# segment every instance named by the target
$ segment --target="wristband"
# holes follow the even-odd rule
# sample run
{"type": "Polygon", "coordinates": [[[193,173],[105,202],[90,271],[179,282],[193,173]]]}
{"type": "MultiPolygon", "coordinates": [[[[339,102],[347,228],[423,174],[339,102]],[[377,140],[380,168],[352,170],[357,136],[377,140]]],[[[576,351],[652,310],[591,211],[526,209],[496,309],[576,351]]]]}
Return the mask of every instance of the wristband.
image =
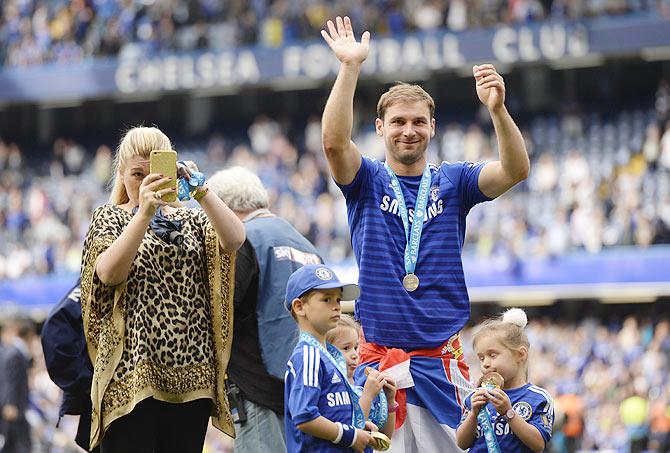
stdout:
{"type": "Polygon", "coordinates": [[[337,422],[338,426],[338,441],[333,441],[333,443],[340,447],[345,448],[349,448],[355,443],[357,435],[356,428],[351,425],[345,425],[337,422]]]}
{"type": "Polygon", "coordinates": [[[399,403],[396,401],[392,407],[389,406],[388,409],[388,413],[395,413],[399,407],[399,403]]]}

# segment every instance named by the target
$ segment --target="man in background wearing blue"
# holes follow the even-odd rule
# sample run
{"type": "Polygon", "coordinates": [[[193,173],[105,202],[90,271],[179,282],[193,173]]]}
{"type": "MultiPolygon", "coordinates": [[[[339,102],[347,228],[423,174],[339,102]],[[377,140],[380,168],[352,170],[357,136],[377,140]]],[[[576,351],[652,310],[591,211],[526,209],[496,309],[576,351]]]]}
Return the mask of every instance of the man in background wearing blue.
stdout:
{"type": "Polygon", "coordinates": [[[293,272],[304,265],[322,263],[313,245],[285,220],[271,213],[269,209],[269,196],[260,179],[253,173],[241,167],[234,167],[217,173],[209,179],[209,186],[235,213],[243,221],[246,232],[246,240],[237,253],[236,261],[234,307],[234,333],[231,356],[228,366],[229,396],[233,410],[237,409],[236,434],[234,449],[235,453],[286,452],[283,414],[284,408],[284,376],[286,363],[298,339],[297,325],[283,306],[287,281],[293,272]]]}

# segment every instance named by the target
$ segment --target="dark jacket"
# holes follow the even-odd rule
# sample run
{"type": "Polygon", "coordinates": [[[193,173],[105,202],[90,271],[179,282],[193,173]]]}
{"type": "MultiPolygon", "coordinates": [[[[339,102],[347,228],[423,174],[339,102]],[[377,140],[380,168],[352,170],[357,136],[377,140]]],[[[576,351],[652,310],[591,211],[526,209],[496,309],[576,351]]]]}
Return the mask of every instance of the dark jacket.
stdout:
{"type": "Polygon", "coordinates": [[[41,338],[47,370],[51,379],[64,393],[59,415],[81,415],[77,434],[75,440],[79,446],[87,450],[89,446],[91,419],[91,400],[90,396],[93,371],[93,367],[89,357],[83,327],[80,299],[80,283],[78,280],[65,297],[61,299],[48,316],[42,329],[41,338]]]}
{"type": "Polygon", "coordinates": [[[2,453],[29,453],[31,449],[30,426],[26,419],[25,414],[29,404],[28,370],[33,362],[25,344],[19,341],[15,341],[4,345],[0,362],[0,411],[4,406],[9,405],[16,407],[18,411],[18,418],[11,422],[3,421],[1,430],[4,436],[4,446],[2,453]]]}

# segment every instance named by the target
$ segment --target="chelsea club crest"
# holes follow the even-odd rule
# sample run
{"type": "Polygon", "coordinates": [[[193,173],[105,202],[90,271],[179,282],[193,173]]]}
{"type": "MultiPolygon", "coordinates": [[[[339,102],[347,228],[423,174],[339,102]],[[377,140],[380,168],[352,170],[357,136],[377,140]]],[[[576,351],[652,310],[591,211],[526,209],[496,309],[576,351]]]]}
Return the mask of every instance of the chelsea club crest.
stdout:
{"type": "Polygon", "coordinates": [[[522,401],[523,402],[518,402],[513,405],[513,409],[520,417],[526,421],[530,419],[532,415],[532,408],[530,404],[522,401]]]}
{"type": "Polygon", "coordinates": [[[333,277],[333,275],[329,269],[325,268],[318,268],[315,272],[316,276],[320,279],[323,280],[331,280],[333,277]]]}

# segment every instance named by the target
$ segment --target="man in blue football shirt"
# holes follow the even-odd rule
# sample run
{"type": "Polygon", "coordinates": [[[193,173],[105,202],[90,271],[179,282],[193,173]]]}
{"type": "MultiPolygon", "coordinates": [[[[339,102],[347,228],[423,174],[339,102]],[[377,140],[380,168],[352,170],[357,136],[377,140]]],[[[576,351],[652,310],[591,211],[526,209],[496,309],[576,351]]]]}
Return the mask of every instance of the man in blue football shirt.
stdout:
{"type": "Polygon", "coordinates": [[[528,176],[529,160],[522,135],[504,106],[505,88],[503,79],[490,64],[474,66],[473,73],[478,99],[488,108],[498,140],[499,160],[486,163],[446,163],[432,165],[427,162],[426,149],[435,132],[434,100],[418,85],[397,84],[381,97],[377,107],[376,132],[385,142],[387,160],[383,163],[363,157],[352,140],[353,98],[362,63],[368,57],[370,34],[366,31],[357,42],[348,17],[329,21],[321,34],[342,64],[323,113],[323,146],[333,176],[346,198],[353,247],[359,268],[361,295],[356,304],[356,317],[361,321],[363,334],[360,344],[361,364],[356,375],[357,381],[363,379],[362,370],[369,365],[383,370],[407,361],[413,384],[397,394],[399,404],[392,451],[456,451],[455,430],[460,420],[462,401],[471,389],[458,334],[469,318],[470,310],[461,259],[466,215],[475,204],[497,197],[528,176]]]}

